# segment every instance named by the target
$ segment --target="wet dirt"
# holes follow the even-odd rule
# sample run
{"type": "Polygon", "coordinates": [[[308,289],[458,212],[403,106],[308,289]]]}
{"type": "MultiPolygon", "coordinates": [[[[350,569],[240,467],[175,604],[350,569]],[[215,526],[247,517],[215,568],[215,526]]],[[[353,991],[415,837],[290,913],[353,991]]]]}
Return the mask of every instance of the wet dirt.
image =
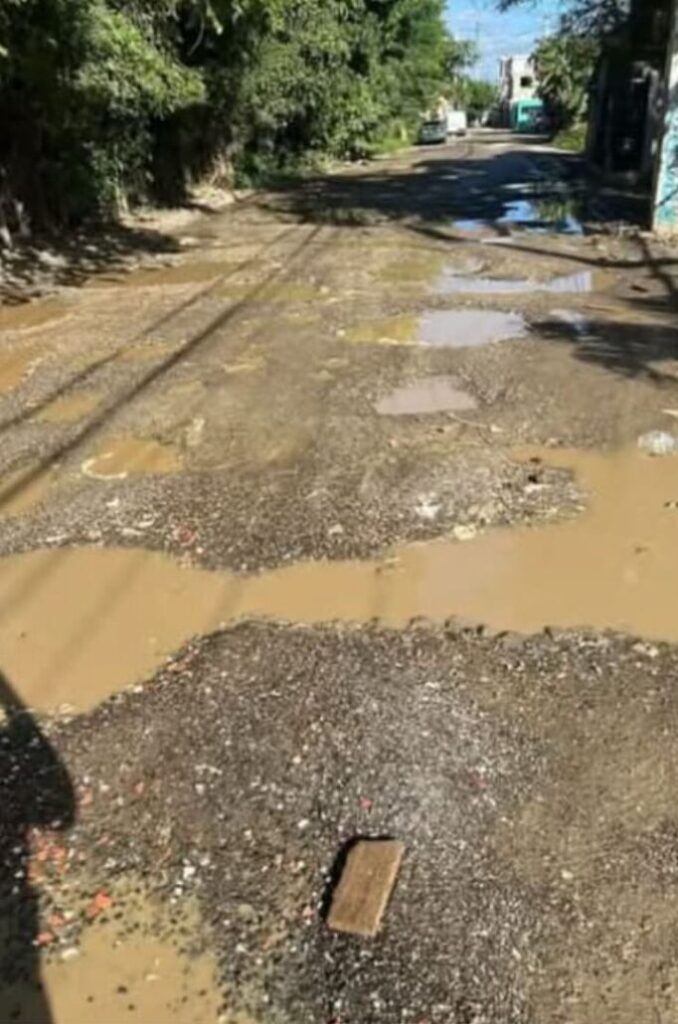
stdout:
{"type": "MultiPolygon", "coordinates": [[[[309,302],[319,297],[319,291],[316,285],[303,283],[287,282],[276,284],[270,284],[256,289],[254,296],[259,303],[282,303],[309,302]]],[[[231,284],[219,289],[217,294],[221,297],[236,301],[240,301],[251,295],[253,291],[253,284],[231,284]]]]}
{"type": "Polygon", "coordinates": [[[124,479],[130,475],[143,474],[165,474],[180,471],[182,464],[181,454],[175,447],[150,439],[142,439],[131,437],[119,437],[103,441],[96,454],[83,462],[82,471],[85,475],[95,479],[124,479]]]}
{"type": "Polygon", "coordinates": [[[439,376],[417,379],[410,384],[395,389],[389,394],[381,398],[374,406],[379,415],[415,415],[448,411],[463,411],[477,408],[477,403],[473,396],[461,388],[458,381],[452,377],[439,376]]]}
{"type": "Polygon", "coordinates": [[[11,391],[19,385],[39,355],[39,350],[35,348],[0,353],[0,394],[11,391]]]}
{"type": "Polygon", "coordinates": [[[76,422],[93,412],[102,401],[102,395],[94,392],[79,392],[69,395],[64,395],[51,402],[41,410],[36,419],[42,422],[53,424],[66,424],[76,422]]]}
{"type": "Polygon", "coordinates": [[[112,913],[86,927],[79,942],[66,944],[63,940],[49,950],[49,957],[41,973],[44,996],[27,983],[2,992],[2,1006],[11,1016],[4,1018],[32,1023],[44,1020],[44,1000],[49,1003],[52,1024],[88,1024],[95,1020],[107,1024],[126,1024],[131,1020],[156,1024],[214,1024],[220,1017],[221,998],[218,986],[216,961],[208,954],[195,955],[189,951],[186,936],[202,939],[199,914],[196,907],[172,908],[171,913],[138,890],[132,892],[128,881],[121,893],[121,885],[111,891],[112,913]],[[114,915],[120,906],[125,906],[121,921],[114,915]]]}
{"type": "Polygon", "coordinates": [[[10,306],[0,305],[0,331],[7,330],[24,330],[39,327],[49,322],[64,318],[68,311],[68,305],[55,299],[50,300],[27,302],[22,304],[10,306]]]}
{"type": "Polygon", "coordinates": [[[183,567],[165,556],[145,551],[95,548],[33,552],[0,561],[0,639],[6,672],[30,705],[52,708],[65,703],[82,709],[153,673],[170,653],[191,637],[243,617],[265,617],[311,624],[340,620],[365,623],[375,618],[398,627],[419,616],[438,621],[453,617],[529,634],[547,626],[609,628],[661,639],[678,640],[674,595],[678,563],[678,459],[654,459],[632,450],[606,455],[552,450],[530,456],[575,471],[592,504],[579,518],[536,528],[495,529],[479,536],[459,531],[467,542],[450,539],[404,545],[376,561],[308,562],[248,577],[183,567]]]}
{"type": "Polygon", "coordinates": [[[197,284],[215,279],[224,274],[233,272],[232,262],[196,261],[155,268],[142,268],[126,273],[97,275],[88,283],[88,287],[99,287],[139,288],[155,286],[197,284]]]}
{"type": "Polygon", "coordinates": [[[25,513],[40,503],[47,495],[55,480],[55,473],[51,470],[39,470],[29,467],[14,471],[0,478],[0,518],[19,515],[25,513]]]}
{"type": "Polygon", "coordinates": [[[431,311],[423,315],[418,326],[417,337],[423,344],[438,347],[477,347],[511,339],[524,337],[528,330],[526,320],[518,313],[490,310],[456,309],[450,310],[431,311]]]}
{"type": "Polygon", "coordinates": [[[163,358],[176,350],[177,346],[170,342],[156,342],[152,343],[142,343],[130,346],[121,350],[117,357],[123,363],[130,362],[134,363],[163,358]]]}

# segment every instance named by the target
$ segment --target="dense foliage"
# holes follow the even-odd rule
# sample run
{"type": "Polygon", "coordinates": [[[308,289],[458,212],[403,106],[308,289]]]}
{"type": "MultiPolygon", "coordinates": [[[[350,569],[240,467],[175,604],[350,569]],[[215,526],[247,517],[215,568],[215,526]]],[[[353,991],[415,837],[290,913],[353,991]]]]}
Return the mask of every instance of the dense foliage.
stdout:
{"type": "Polygon", "coordinates": [[[594,36],[574,34],[563,29],[560,33],[542,38],[538,43],[533,55],[533,59],[539,84],[539,91],[555,124],[558,129],[567,129],[584,118],[587,109],[589,88],[599,51],[599,43],[594,36]]]}
{"type": "Polygon", "coordinates": [[[443,27],[443,0],[0,0],[0,199],[12,196],[26,208],[34,224],[69,224],[93,214],[110,214],[129,201],[180,195],[190,180],[218,166],[235,166],[241,174],[322,154],[351,157],[369,152],[392,133],[408,131],[467,55],[443,27]]]}

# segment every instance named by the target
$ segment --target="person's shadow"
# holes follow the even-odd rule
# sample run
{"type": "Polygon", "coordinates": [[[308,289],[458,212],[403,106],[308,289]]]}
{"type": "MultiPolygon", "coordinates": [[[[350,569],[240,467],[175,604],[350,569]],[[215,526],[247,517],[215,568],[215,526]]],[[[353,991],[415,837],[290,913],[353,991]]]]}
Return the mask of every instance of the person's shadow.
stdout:
{"type": "Polygon", "coordinates": [[[75,817],[75,800],[73,787],[66,768],[4,675],[0,671],[0,1023],[7,1024],[14,1021],[30,1024],[53,1024],[49,1003],[40,980],[40,951],[37,941],[40,929],[38,899],[29,879],[29,834],[35,826],[57,830],[69,828],[75,817]]]}

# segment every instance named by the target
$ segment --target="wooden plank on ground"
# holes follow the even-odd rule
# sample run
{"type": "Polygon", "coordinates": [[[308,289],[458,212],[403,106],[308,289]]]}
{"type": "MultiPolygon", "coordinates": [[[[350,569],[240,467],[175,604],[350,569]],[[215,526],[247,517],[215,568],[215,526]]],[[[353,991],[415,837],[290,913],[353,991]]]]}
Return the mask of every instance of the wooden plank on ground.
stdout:
{"type": "Polygon", "coordinates": [[[350,850],[332,901],[327,923],[332,930],[367,937],[374,937],[378,931],[395,884],[404,852],[404,843],[394,840],[361,840],[350,850]]]}

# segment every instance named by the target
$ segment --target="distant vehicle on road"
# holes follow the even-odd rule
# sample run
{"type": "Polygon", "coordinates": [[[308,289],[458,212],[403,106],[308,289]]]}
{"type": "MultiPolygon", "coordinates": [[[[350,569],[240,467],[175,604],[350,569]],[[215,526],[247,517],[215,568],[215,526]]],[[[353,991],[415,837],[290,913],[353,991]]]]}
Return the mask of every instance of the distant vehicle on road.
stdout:
{"type": "Polygon", "coordinates": [[[446,142],[448,135],[447,120],[444,118],[436,118],[424,122],[421,126],[419,133],[419,142],[424,145],[431,144],[441,144],[446,142]]]}
{"type": "Polygon", "coordinates": [[[462,110],[451,109],[447,113],[446,117],[447,125],[447,132],[448,136],[453,135],[459,137],[466,135],[468,128],[468,120],[466,112],[462,110]]]}
{"type": "Polygon", "coordinates": [[[515,132],[524,133],[539,132],[545,114],[543,101],[538,98],[515,100],[511,106],[510,117],[511,127],[515,132]]]}

